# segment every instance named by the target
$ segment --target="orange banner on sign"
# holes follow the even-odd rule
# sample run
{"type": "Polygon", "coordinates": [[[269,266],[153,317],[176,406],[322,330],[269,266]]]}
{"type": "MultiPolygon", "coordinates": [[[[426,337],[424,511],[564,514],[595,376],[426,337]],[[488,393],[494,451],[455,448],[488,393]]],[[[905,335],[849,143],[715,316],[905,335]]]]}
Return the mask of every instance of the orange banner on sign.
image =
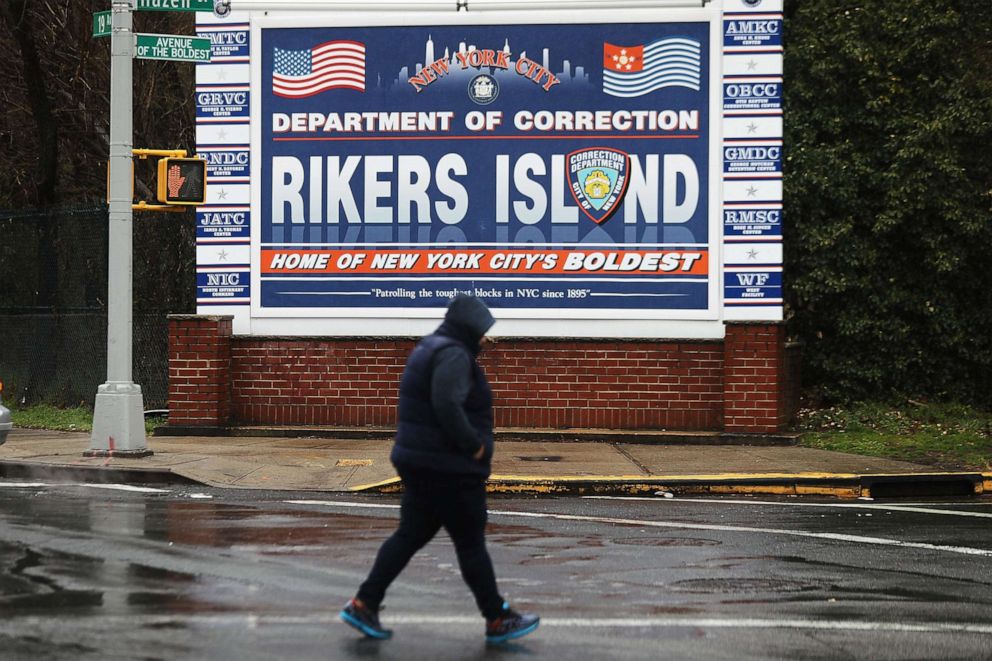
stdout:
{"type": "Polygon", "coordinates": [[[267,250],[261,252],[261,273],[266,274],[322,273],[327,274],[390,274],[489,275],[512,274],[551,275],[606,275],[639,276],[678,275],[706,276],[708,272],[708,252],[696,250],[433,250],[420,249],[398,250],[267,250]]]}

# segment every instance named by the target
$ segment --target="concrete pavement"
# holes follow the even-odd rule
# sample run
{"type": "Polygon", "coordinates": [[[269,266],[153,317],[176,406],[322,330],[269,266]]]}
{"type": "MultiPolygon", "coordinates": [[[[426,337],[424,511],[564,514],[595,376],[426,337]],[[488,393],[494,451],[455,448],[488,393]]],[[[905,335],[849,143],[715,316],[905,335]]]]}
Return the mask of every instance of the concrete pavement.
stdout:
{"type": "MultiPolygon", "coordinates": [[[[706,445],[666,445],[599,441],[559,442],[531,440],[527,441],[498,441],[489,490],[498,493],[644,493],[666,490],[675,493],[764,493],[850,497],[897,495],[901,496],[992,494],[992,474],[935,472],[930,466],[791,446],[706,445]]],[[[165,482],[184,481],[225,488],[315,491],[398,491],[400,484],[388,459],[392,443],[388,438],[368,439],[188,436],[153,436],[147,442],[154,455],[144,458],[86,458],[81,455],[89,446],[89,434],[15,429],[0,450],[0,476],[89,481],[165,482]]]]}

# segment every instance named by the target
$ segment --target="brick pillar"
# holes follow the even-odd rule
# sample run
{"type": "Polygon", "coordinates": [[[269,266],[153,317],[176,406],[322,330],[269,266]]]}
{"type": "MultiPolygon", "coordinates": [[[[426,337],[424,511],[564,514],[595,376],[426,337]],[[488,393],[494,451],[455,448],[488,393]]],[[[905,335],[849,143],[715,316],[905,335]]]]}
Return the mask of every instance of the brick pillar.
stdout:
{"type": "Polygon", "coordinates": [[[782,431],[787,424],[786,395],[785,326],[780,322],[727,322],[724,349],[724,428],[725,432],[770,433],[782,431]]]}
{"type": "Polygon", "coordinates": [[[231,406],[230,378],[231,356],[232,316],[182,315],[169,315],[169,425],[224,426],[229,422],[231,406]]]}

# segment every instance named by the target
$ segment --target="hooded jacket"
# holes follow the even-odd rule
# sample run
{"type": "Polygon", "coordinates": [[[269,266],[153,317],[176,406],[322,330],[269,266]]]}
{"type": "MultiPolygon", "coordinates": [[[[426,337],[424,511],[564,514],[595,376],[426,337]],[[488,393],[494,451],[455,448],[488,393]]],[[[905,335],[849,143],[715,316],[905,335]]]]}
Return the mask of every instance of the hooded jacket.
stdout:
{"type": "Polygon", "coordinates": [[[449,304],[444,321],[434,333],[422,339],[409,356],[400,385],[397,432],[391,460],[401,474],[406,471],[427,471],[450,474],[488,477],[493,453],[493,422],[491,389],[476,358],[481,349],[478,343],[495,322],[485,302],[460,293],[449,304]],[[473,457],[480,447],[486,448],[480,461],[473,457]]]}

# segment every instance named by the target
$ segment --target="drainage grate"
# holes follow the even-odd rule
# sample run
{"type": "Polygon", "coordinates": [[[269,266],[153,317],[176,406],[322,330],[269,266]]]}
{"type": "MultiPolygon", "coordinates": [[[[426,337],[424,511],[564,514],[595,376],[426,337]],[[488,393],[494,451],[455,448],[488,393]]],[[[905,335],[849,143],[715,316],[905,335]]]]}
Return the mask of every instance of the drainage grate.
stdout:
{"type": "Polygon", "coordinates": [[[862,479],[862,487],[867,488],[872,498],[902,498],[976,496],[976,485],[981,479],[981,474],[953,474],[951,475],[890,476],[869,476],[862,479]]]}

